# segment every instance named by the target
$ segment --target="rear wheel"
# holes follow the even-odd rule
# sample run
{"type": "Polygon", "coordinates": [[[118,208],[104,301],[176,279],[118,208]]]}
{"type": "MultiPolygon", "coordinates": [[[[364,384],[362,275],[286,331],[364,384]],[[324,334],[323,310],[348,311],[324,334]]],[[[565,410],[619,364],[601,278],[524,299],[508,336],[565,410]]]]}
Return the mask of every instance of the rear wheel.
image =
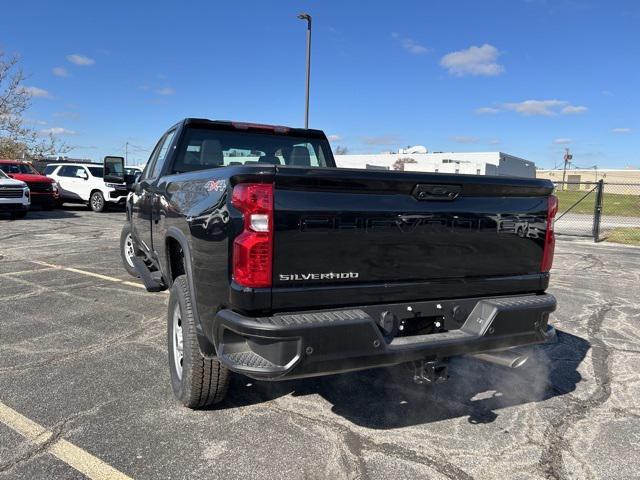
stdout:
{"type": "Polygon", "coordinates": [[[105,200],[103,195],[101,191],[96,191],[91,194],[90,201],[90,208],[95,212],[103,212],[105,208],[105,200]]]}
{"type": "Polygon", "coordinates": [[[195,320],[186,275],[180,275],[174,281],[171,291],[168,308],[168,356],[172,387],[175,397],[185,406],[191,408],[200,408],[215,404],[223,400],[227,392],[230,379],[230,371],[214,357],[204,357],[200,350],[197,337],[195,320]]]}
{"type": "Polygon", "coordinates": [[[120,250],[122,262],[124,267],[129,274],[135,277],[139,276],[133,264],[133,259],[139,252],[134,243],[131,230],[131,224],[127,221],[123,226],[120,237],[120,250]]]}

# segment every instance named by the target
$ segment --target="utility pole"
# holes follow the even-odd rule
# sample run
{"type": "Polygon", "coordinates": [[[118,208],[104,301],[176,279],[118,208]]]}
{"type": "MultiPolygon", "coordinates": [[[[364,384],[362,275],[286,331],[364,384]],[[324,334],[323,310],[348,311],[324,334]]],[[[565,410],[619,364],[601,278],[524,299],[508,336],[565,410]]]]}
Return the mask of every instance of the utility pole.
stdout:
{"type": "Polygon", "coordinates": [[[308,128],[309,110],[309,102],[310,80],[310,73],[311,51],[311,38],[312,18],[308,13],[302,13],[298,15],[299,19],[307,21],[307,40],[306,63],[306,88],[305,111],[305,128],[308,128]]]}
{"type": "Polygon", "coordinates": [[[127,141],[125,144],[125,163],[124,161],[125,167],[128,163],[128,146],[129,142],[127,141]]]}
{"type": "Polygon", "coordinates": [[[565,148],[564,161],[562,184],[562,190],[565,190],[565,182],[567,166],[570,162],[572,159],[572,154],[570,154],[569,148],[565,148]]]}

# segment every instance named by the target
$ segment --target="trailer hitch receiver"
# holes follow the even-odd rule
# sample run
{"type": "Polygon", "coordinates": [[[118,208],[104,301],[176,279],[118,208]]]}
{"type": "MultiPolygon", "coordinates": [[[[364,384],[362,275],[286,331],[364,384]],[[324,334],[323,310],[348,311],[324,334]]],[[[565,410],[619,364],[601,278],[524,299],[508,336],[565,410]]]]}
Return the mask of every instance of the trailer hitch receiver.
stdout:
{"type": "Polygon", "coordinates": [[[430,361],[422,360],[413,362],[414,372],[413,379],[416,384],[439,384],[445,382],[448,378],[448,364],[440,360],[432,360],[430,361]]]}

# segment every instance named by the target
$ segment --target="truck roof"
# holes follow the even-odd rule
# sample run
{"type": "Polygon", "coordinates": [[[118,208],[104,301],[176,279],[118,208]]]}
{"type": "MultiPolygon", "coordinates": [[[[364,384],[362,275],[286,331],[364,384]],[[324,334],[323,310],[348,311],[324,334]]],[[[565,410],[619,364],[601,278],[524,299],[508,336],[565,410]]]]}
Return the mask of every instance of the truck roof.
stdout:
{"type": "Polygon", "coordinates": [[[178,123],[179,124],[194,126],[211,127],[233,130],[263,130],[272,131],[276,133],[284,133],[292,136],[296,136],[320,138],[325,138],[325,134],[322,130],[291,127],[279,125],[261,124],[246,122],[226,120],[215,120],[199,118],[193,118],[189,117],[178,123]]]}

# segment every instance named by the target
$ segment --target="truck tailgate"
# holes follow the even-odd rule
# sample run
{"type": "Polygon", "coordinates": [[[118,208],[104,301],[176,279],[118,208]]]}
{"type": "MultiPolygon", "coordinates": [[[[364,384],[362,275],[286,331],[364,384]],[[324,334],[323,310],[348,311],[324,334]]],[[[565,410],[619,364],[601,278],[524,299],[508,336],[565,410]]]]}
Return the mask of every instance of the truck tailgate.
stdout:
{"type": "Polygon", "coordinates": [[[544,180],[419,173],[336,169],[301,169],[293,167],[278,167],[275,178],[275,227],[273,269],[273,305],[294,308],[296,302],[284,301],[287,294],[303,287],[309,292],[345,287],[350,295],[340,303],[353,304],[371,301],[371,288],[352,288],[359,286],[379,287],[380,302],[389,300],[383,292],[402,284],[401,293],[394,293],[395,300],[416,300],[424,296],[424,289],[412,288],[412,284],[451,285],[450,297],[465,295],[464,286],[482,279],[539,275],[546,229],[547,198],[552,192],[552,184],[544,180]]]}

